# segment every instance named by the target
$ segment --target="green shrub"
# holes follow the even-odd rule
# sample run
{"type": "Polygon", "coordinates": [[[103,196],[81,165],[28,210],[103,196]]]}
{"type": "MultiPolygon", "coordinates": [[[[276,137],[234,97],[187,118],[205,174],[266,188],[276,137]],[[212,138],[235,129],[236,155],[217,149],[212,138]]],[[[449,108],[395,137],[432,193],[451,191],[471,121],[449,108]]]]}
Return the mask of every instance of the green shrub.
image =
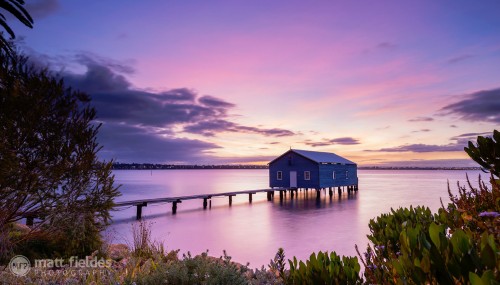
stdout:
{"type": "Polygon", "coordinates": [[[298,262],[296,258],[294,257],[293,261],[289,260],[290,268],[289,276],[287,280],[287,284],[358,284],[362,284],[363,280],[359,274],[360,270],[360,266],[356,257],[339,256],[334,252],[329,253],[327,252],[324,253],[320,251],[317,255],[314,252],[305,263],[302,261],[298,262]]]}
{"type": "Polygon", "coordinates": [[[441,208],[438,214],[432,215],[429,209],[421,207],[406,209],[391,210],[391,214],[384,214],[371,221],[369,225],[371,233],[368,238],[373,243],[373,247],[369,245],[362,261],[365,266],[365,277],[370,283],[393,284],[461,284],[499,284],[494,280],[500,280],[500,265],[499,258],[500,250],[499,239],[500,225],[499,210],[500,192],[496,183],[492,183],[492,189],[488,189],[480,180],[479,190],[475,188],[468,182],[469,190],[459,185],[459,196],[454,196],[450,193],[451,202],[447,208],[441,208]]]}
{"type": "Polygon", "coordinates": [[[150,259],[142,267],[140,271],[134,278],[129,280],[140,284],[176,284],[180,285],[187,284],[230,285],[249,284],[246,274],[249,268],[231,262],[231,257],[224,252],[224,256],[217,258],[209,257],[207,253],[192,257],[190,253],[183,255],[182,259],[175,262],[167,263],[164,262],[156,263],[150,259]]]}
{"type": "Polygon", "coordinates": [[[500,132],[494,129],[492,137],[488,137],[478,136],[477,139],[476,144],[470,141],[468,143],[468,147],[465,147],[464,150],[467,154],[485,170],[500,179],[500,132]]]}
{"type": "Polygon", "coordinates": [[[283,282],[288,279],[287,278],[287,273],[285,269],[286,265],[284,249],[283,248],[279,248],[274,258],[270,262],[269,267],[269,271],[273,273],[275,277],[276,275],[283,282]]]}
{"type": "Polygon", "coordinates": [[[367,237],[373,244],[377,250],[377,254],[382,254],[383,258],[388,258],[386,249],[391,249],[395,252],[399,252],[399,246],[400,234],[403,229],[407,227],[414,227],[418,225],[423,226],[427,226],[434,221],[434,217],[429,208],[419,206],[414,209],[411,205],[410,208],[400,208],[396,210],[392,209],[390,214],[382,214],[374,219],[370,219],[369,226],[370,233],[367,237]]]}

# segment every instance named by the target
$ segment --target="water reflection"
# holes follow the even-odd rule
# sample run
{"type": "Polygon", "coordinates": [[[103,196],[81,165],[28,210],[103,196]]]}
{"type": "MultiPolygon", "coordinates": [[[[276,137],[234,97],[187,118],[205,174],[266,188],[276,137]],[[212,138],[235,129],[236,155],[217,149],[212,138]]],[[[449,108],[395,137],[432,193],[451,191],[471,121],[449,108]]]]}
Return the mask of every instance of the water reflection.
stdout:
{"type": "Polygon", "coordinates": [[[292,200],[288,194],[282,201],[276,193],[273,202],[274,206],[278,205],[280,206],[279,210],[284,210],[292,212],[299,212],[315,210],[333,207],[344,201],[355,200],[357,199],[357,192],[349,193],[349,194],[344,192],[340,196],[336,193],[329,197],[328,191],[322,190],[319,199],[317,197],[316,191],[307,191],[301,190],[292,200]]]}
{"type": "MultiPolygon", "coordinates": [[[[299,191],[292,201],[289,192],[282,201],[277,191],[271,201],[267,201],[266,193],[255,194],[250,205],[247,195],[234,196],[231,208],[227,197],[211,198],[211,209],[203,210],[203,200],[189,200],[179,204],[177,214],[172,216],[172,204],[150,205],[142,209],[144,219],[154,223],[152,233],[155,239],[165,242],[168,249],[179,249],[183,252],[190,251],[197,254],[208,249],[211,255],[220,256],[224,248],[237,261],[243,263],[250,262],[252,267],[259,267],[268,263],[279,247],[283,247],[288,258],[295,256],[301,259],[307,258],[314,251],[335,251],[341,255],[356,255],[354,243],[363,249],[368,241],[366,237],[369,220],[393,208],[425,205],[436,211],[440,205],[440,197],[447,204],[447,181],[465,180],[465,173],[457,171],[359,171],[360,190],[349,195],[346,191],[340,195],[335,190],[330,198],[328,191],[321,191],[320,200],[316,199],[316,191],[299,191]]],[[[266,188],[268,181],[267,170],[177,170],[173,171],[153,171],[153,175],[139,171],[116,171],[116,181],[123,184],[121,201],[128,200],[235,191],[266,188]]],[[[135,221],[135,207],[114,213],[114,224],[108,229],[115,242],[131,242],[131,226],[135,221]]],[[[478,177],[475,172],[469,177],[478,177]]]]}

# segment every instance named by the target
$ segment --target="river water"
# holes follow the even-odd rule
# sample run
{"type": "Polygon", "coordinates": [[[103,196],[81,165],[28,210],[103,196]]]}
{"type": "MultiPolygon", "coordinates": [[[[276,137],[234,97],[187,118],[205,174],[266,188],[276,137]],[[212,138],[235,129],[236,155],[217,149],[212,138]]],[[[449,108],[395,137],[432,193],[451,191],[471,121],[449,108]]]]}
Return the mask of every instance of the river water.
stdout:
{"type": "MultiPolygon", "coordinates": [[[[328,194],[322,191],[320,200],[316,200],[316,193],[311,191],[307,197],[304,192],[300,192],[298,199],[290,200],[290,195],[281,203],[277,192],[273,201],[267,201],[265,192],[253,195],[253,202],[249,204],[247,195],[233,196],[233,205],[229,207],[227,197],[212,198],[210,209],[203,210],[203,200],[187,200],[178,205],[177,215],[172,215],[171,204],[149,205],[143,209],[143,219],[151,224],[153,238],[164,243],[168,250],[180,249],[182,254],[188,251],[195,255],[208,250],[211,256],[221,256],[224,249],[237,262],[244,263],[249,262],[251,268],[267,265],[279,247],[283,247],[288,258],[306,259],[314,251],[335,251],[341,255],[356,255],[355,243],[362,249],[366,248],[369,220],[393,208],[426,205],[434,212],[440,207],[440,197],[444,204],[448,203],[448,180],[453,193],[457,190],[457,180],[464,184],[466,171],[422,170],[358,170],[359,191],[352,196],[344,192],[340,197],[336,191],[331,199],[328,194]]],[[[268,188],[268,170],[116,170],[113,174],[122,194],[116,201],[227,192],[268,188]]],[[[136,207],[129,207],[113,212],[114,221],[105,234],[111,242],[132,244],[132,226],[135,222],[136,207]]],[[[477,185],[479,171],[467,171],[473,185],[477,185]]]]}

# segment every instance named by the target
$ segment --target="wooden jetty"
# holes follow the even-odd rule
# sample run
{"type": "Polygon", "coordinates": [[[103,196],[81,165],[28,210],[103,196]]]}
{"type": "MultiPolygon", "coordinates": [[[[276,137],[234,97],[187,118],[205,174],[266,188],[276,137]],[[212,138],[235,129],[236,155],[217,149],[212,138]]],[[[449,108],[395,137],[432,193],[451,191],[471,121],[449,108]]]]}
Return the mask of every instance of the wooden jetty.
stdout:
{"type": "MultiPolygon", "coordinates": [[[[172,197],[156,198],[125,201],[115,203],[115,208],[135,206],[136,208],[136,219],[138,220],[142,218],[142,208],[151,204],[168,203],[172,203],[172,214],[176,214],[177,210],[178,204],[186,200],[203,199],[203,208],[206,210],[210,199],[214,197],[228,197],[229,205],[230,207],[232,204],[232,197],[237,195],[248,194],[249,199],[249,203],[252,203],[252,195],[259,193],[267,193],[267,200],[272,201],[274,197],[274,194],[277,190],[279,193],[280,201],[283,200],[286,195],[287,191],[290,192],[291,199],[294,199],[294,194],[297,195],[301,188],[294,188],[290,189],[284,188],[272,188],[266,189],[249,190],[230,192],[206,194],[201,194],[184,196],[172,197]]],[[[351,185],[353,186],[338,187],[339,196],[346,189],[349,194],[353,191],[358,191],[358,185],[351,185]]],[[[321,190],[326,190],[326,188],[317,189],[303,188],[303,191],[316,190],[317,198],[319,200],[321,190]]],[[[329,187],[329,197],[333,195],[333,187],[329,187]]]]}

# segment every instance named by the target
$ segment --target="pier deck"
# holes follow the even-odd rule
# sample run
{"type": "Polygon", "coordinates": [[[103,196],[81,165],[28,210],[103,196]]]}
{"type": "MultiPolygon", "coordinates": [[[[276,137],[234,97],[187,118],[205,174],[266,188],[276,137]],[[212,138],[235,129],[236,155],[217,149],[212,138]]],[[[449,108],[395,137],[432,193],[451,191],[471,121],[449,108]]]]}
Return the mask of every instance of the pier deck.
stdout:
{"type": "MultiPolygon", "coordinates": [[[[228,197],[230,207],[232,204],[232,197],[238,195],[245,194],[249,194],[249,203],[252,203],[252,195],[259,193],[267,193],[267,201],[273,201],[275,191],[279,191],[281,201],[283,198],[283,194],[290,190],[292,200],[294,196],[294,192],[297,194],[298,189],[280,188],[270,188],[266,189],[262,189],[238,191],[219,193],[201,194],[171,197],[145,199],[117,202],[115,204],[115,208],[131,206],[135,206],[137,208],[136,219],[138,220],[142,218],[142,208],[147,206],[149,204],[168,203],[172,203],[172,214],[176,214],[177,210],[177,204],[186,200],[203,199],[203,208],[206,209],[208,205],[208,200],[214,197],[228,197]]],[[[357,185],[351,185],[353,186],[346,187],[349,192],[358,190],[357,185]]],[[[329,187],[329,195],[332,196],[333,191],[331,189],[335,187],[329,187]]],[[[320,198],[320,189],[315,189],[317,192],[317,198],[320,198]]],[[[341,187],[338,186],[339,196],[341,192],[341,187]]],[[[305,189],[303,190],[307,191],[310,189],[305,189]]]]}

